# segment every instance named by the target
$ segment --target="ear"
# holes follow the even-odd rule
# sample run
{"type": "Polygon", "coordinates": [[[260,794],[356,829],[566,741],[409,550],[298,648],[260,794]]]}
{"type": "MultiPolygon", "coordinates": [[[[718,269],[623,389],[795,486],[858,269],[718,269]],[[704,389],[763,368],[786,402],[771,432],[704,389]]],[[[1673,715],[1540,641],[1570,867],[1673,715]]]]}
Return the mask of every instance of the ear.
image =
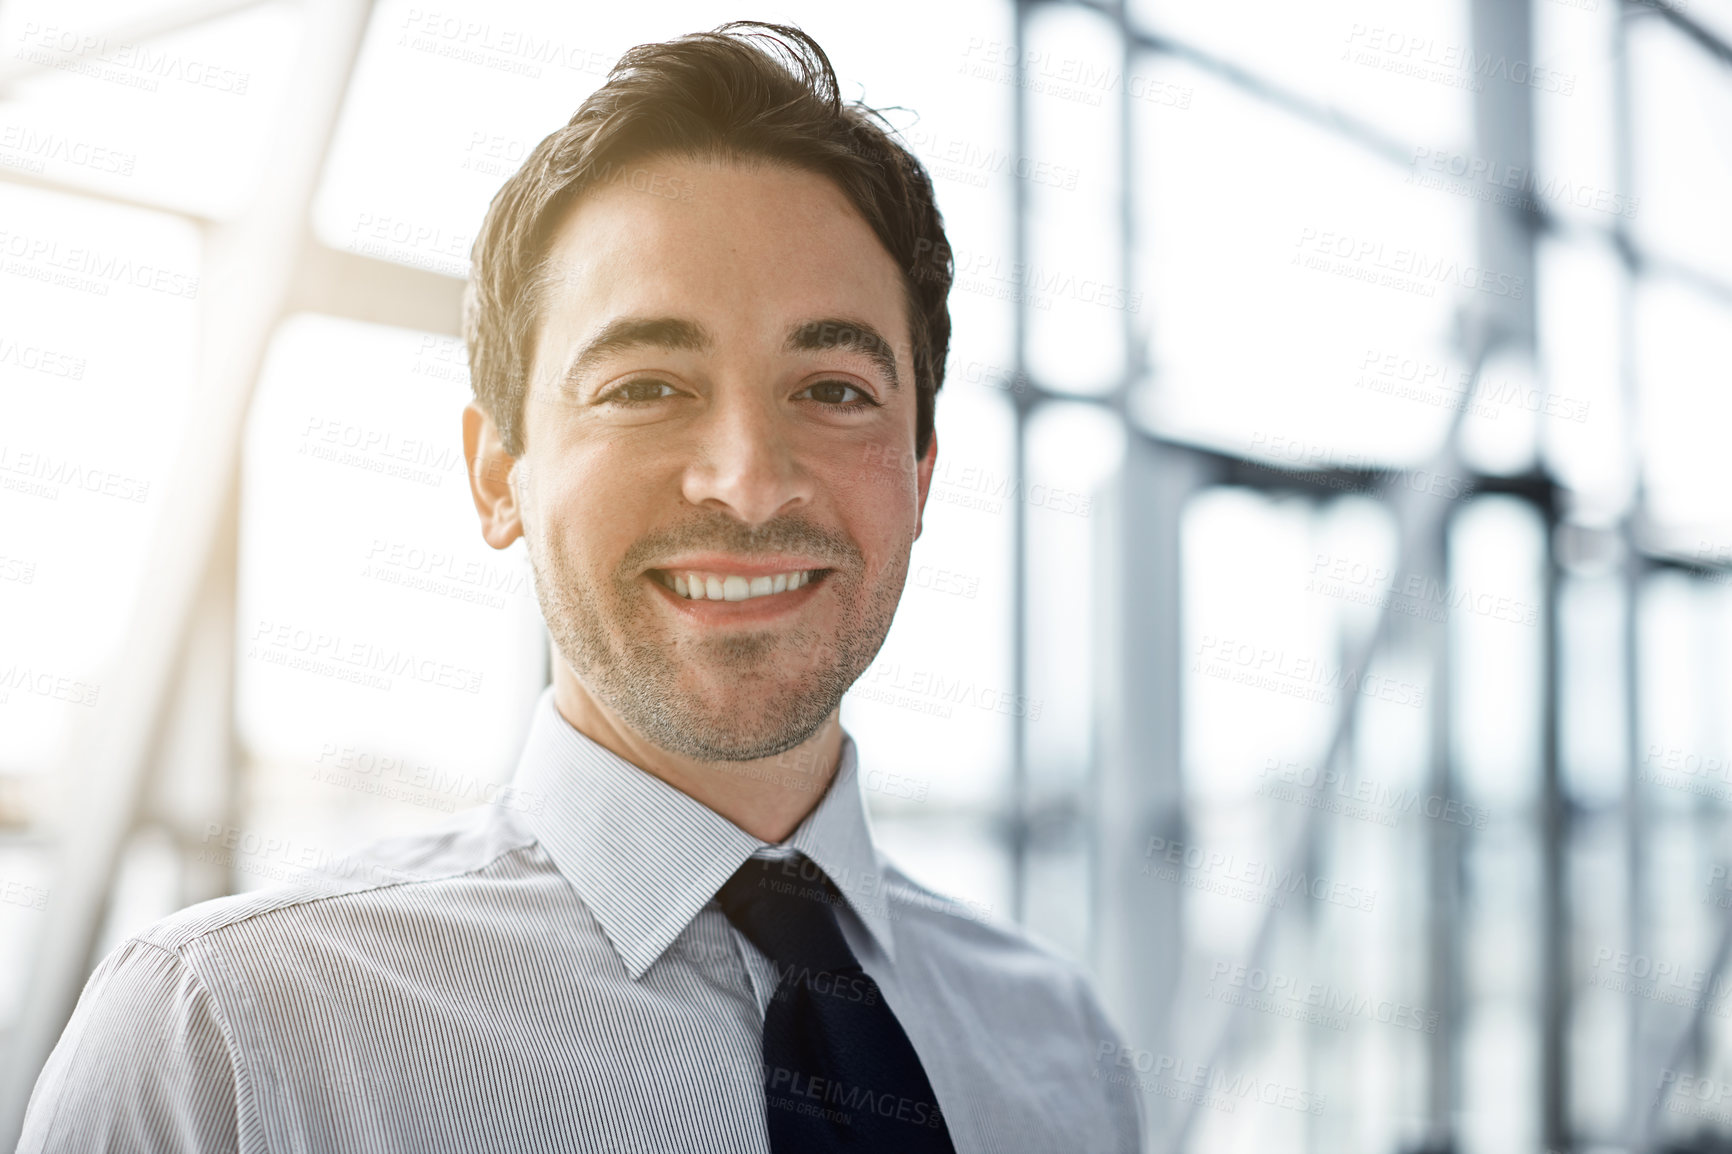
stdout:
{"type": "Polygon", "coordinates": [[[917,490],[918,494],[917,519],[915,538],[918,538],[923,530],[923,517],[935,465],[938,448],[938,436],[935,428],[930,437],[927,449],[917,464],[917,490]]]}
{"type": "Polygon", "coordinates": [[[465,407],[463,415],[463,439],[471,492],[481,523],[483,537],[494,549],[503,549],[523,535],[521,512],[512,480],[518,461],[505,451],[495,421],[484,409],[472,402],[465,407]]]}

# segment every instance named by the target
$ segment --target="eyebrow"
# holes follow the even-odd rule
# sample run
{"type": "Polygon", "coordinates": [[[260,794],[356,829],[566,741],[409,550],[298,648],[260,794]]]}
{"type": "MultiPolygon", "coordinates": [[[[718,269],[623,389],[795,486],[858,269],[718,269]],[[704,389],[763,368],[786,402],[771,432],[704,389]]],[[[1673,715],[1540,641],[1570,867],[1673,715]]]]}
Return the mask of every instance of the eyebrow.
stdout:
{"type": "Polygon", "coordinates": [[[790,332],[784,346],[787,351],[819,351],[838,348],[848,348],[863,353],[878,366],[894,390],[901,387],[892,346],[875,328],[865,322],[844,318],[822,318],[798,324],[790,332]]]}
{"type": "MultiPolygon", "coordinates": [[[[591,369],[609,357],[632,349],[653,348],[668,351],[706,351],[714,346],[714,339],[703,325],[680,317],[621,317],[609,322],[570,359],[562,377],[568,383],[576,383],[591,369]]],[[[831,317],[802,322],[791,329],[784,344],[785,351],[820,351],[839,348],[853,349],[867,356],[882,372],[893,389],[899,389],[901,383],[892,346],[873,326],[862,321],[831,317]]]]}
{"type": "Polygon", "coordinates": [[[603,360],[620,352],[642,348],[654,348],[669,351],[704,351],[714,346],[713,338],[700,323],[677,317],[621,317],[609,322],[571,358],[564,373],[564,380],[572,384],[603,360]]]}

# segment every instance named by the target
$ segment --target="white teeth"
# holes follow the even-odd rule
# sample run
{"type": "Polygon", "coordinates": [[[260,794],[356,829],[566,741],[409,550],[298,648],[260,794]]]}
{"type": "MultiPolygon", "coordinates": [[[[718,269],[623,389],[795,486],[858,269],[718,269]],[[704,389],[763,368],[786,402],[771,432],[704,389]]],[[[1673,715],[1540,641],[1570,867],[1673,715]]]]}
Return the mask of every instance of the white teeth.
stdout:
{"type": "Polygon", "coordinates": [[[741,601],[796,590],[812,582],[812,571],[794,571],[765,576],[746,577],[737,575],[718,576],[702,576],[694,572],[663,574],[662,581],[681,596],[694,600],[714,600],[741,601]]]}

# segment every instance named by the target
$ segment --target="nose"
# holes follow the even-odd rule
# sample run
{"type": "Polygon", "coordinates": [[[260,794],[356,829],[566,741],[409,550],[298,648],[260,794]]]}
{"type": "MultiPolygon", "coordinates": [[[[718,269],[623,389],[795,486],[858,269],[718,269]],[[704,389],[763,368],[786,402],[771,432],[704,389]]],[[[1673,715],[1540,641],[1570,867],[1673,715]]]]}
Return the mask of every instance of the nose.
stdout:
{"type": "Polygon", "coordinates": [[[717,390],[725,395],[712,408],[694,455],[683,476],[682,493],[692,505],[726,511],[748,525],[760,525],[812,499],[812,476],[797,460],[784,418],[779,414],[773,400],[754,389],[717,390]]]}

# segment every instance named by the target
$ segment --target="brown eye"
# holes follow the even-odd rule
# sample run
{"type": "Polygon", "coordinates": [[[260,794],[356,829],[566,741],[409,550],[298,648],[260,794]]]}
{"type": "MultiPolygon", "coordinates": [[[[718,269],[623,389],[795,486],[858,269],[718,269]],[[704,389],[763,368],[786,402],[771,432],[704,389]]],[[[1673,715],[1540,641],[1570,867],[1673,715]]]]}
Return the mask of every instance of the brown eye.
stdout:
{"type": "Polygon", "coordinates": [[[861,404],[877,404],[862,389],[842,381],[819,381],[803,391],[810,395],[812,399],[822,404],[844,407],[851,407],[861,404]]]}
{"type": "Polygon", "coordinates": [[[624,383],[609,393],[602,399],[627,403],[641,403],[664,399],[675,394],[676,390],[666,382],[655,378],[640,378],[624,383]]]}

